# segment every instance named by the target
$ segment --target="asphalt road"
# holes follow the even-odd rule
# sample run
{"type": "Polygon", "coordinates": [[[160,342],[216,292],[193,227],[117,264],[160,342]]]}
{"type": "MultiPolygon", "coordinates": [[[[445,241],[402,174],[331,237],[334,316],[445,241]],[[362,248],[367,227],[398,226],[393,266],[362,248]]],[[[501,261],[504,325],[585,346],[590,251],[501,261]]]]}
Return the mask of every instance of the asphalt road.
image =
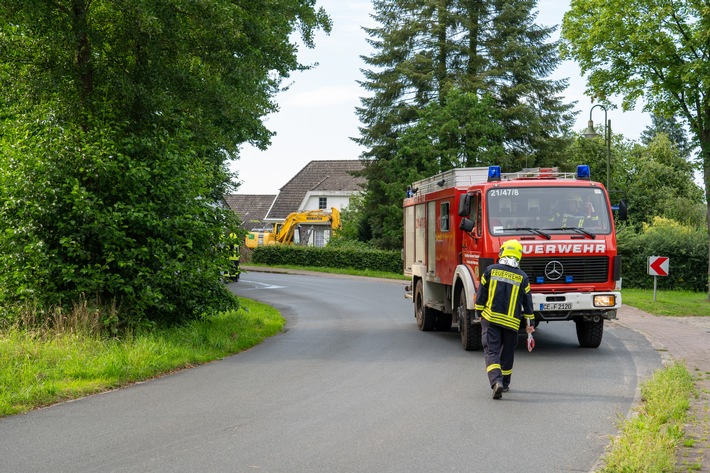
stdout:
{"type": "Polygon", "coordinates": [[[403,298],[403,283],[352,278],[256,273],[250,271],[230,287],[241,296],[271,303],[288,318],[287,331],[242,354],[146,383],[0,420],[0,472],[290,472],[586,472],[592,469],[617,428],[619,417],[627,415],[635,400],[639,381],[661,365],[659,356],[640,334],[618,326],[608,327],[599,349],[579,349],[571,321],[539,326],[535,351],[518,350],[511,390],[500,402],[491,399],[481,353],[461,350],[458,333],[424,333],[417,330],[410,301],[403,298]]]}

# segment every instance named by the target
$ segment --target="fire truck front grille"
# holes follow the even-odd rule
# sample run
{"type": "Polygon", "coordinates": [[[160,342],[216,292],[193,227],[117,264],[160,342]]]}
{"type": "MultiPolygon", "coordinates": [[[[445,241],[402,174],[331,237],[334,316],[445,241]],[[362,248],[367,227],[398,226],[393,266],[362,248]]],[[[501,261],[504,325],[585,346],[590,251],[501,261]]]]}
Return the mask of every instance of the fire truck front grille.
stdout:
{"type": "Polygon", "coordinates": [[[549,258],[523,257],[519,266],[528,276],[531,284],[556,284],[604,282],[608,280],[609,258],[604,256],[595,257],[569,257],[549,258]]]}

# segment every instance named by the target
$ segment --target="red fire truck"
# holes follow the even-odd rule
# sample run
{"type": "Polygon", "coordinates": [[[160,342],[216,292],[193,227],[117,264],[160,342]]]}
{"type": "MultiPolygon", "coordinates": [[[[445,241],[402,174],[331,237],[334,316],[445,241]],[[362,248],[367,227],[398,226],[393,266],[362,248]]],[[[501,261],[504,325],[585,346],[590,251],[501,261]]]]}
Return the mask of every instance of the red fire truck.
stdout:
{"type": "MultiPolygon", "coordinates": [[[[577,167],[577,173],[563,173],[554,168],[527,169],[514,173],[502,173],[499,165],[482,168],[458,168],[413,183],[404,202],[404,272],[412,278],[405,295],[413,300],[415,317],[420,331],[449,331],[454,323],[458,325],[463,347],[467,350],[481,350],[481,324],[474,311],[475,295],[481,274],[487,266],[497,261],[500,246],[506,240],[515,238],[521,242],[524,254],[520,266],[528,275],[532,288],[536,327],[540,322],[571,321],[575,323],[579,345],[596,349],[602,341],[604,320],[614,319],[620,305],[621,258],[617,254],[614,221],[607,191],[603,185],[590,179],[589,166],[577,167]]],[[[627,218],[623,202],[619,209],[619,218],[627,218]]]]}

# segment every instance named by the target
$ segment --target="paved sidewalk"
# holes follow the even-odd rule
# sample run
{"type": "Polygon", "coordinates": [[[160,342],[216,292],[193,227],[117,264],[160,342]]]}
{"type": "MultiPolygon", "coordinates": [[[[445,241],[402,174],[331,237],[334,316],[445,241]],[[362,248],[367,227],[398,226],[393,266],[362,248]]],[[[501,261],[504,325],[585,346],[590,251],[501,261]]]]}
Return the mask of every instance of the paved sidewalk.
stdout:
{"type": "Polygon", "coordinates": [[[679,454],[679,471],[688,471],[690,465],[703,464],[700,470],[695,469],[689,470],[710,473],[710,317],[665,317],[651,315],[635,308],[624,305],[618,313],[618,319],[611,322],[634,330],[643,334],[662,355],[665,363],[673,361],[684,361],[689,371],[697,380],[696,385],[700,393],[690,409],[695,421],[686,425],[686,434],[696,440],[693,447],[684,447],[679,454]]]}

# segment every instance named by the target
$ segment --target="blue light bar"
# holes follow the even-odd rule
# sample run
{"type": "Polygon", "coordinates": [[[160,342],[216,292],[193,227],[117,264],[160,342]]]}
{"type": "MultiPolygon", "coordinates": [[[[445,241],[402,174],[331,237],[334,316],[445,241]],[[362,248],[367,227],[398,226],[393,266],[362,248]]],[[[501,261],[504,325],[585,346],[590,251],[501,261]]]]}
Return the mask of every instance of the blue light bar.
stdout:
{"type": "Polygon", "coordinates": [[[565,282],[568,283],[572,283],[573,281],[573,276],[565,276],[565,282]]]}
{"type": "Polygon", "coordinates": [[[590,169],[589,165],[578,165],[577,168],[577,179],[582,180],[590,180],[590,169]]]}
{"type": "Polygon", "coordinates": [[[543,284],[545,279],[543,276],[537,276],[536,279],[536,283],[539,284],[543,284]]]}
{"type": "Polygon", "coordinates": [[[501,179],[501,167],[499,166],[489,166],[488,173],[488,180],[489,182],[494,181],[500,181],[501,179]]]}

